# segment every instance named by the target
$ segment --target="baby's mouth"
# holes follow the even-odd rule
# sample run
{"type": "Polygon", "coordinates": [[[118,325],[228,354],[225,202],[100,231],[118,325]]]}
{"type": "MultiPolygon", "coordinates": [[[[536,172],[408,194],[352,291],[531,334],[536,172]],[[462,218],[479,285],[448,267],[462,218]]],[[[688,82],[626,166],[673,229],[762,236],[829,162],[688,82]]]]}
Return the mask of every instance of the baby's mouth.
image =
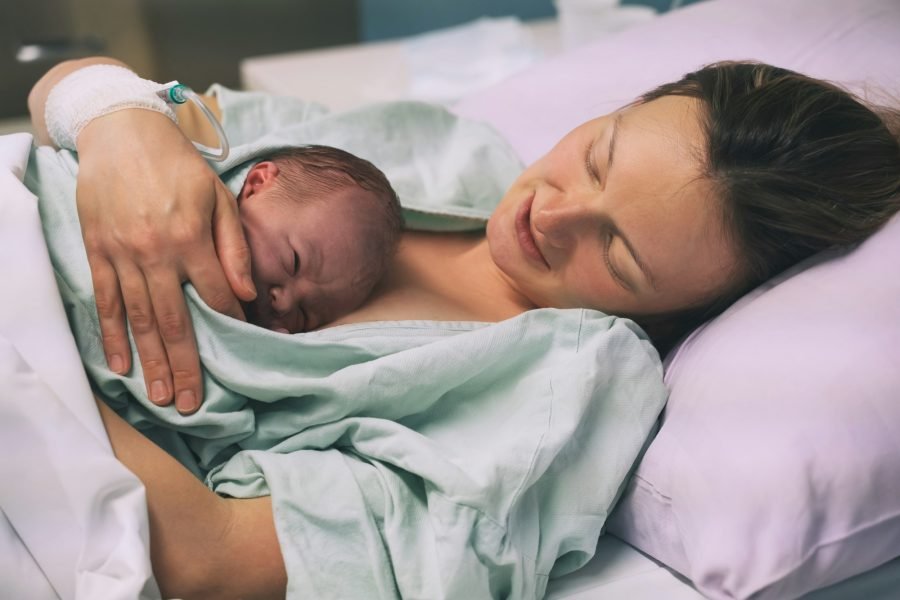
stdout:
{"type": "Polygon", "coordinates": [[[290,330],[277,323],[272,319],[265,319],[260,317],[260,311],[255,302],[249,303],[242,303],[243,309],[248,323],[262,327],[278,333],[291,334],[290,330]]]}

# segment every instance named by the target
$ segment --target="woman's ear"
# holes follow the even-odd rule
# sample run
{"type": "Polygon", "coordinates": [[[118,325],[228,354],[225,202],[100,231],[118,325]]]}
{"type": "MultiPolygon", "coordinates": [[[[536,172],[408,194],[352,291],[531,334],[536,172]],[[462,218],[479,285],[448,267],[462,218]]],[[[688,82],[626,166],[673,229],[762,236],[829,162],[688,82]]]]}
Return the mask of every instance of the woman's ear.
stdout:
{"type": "Polygon", "coordinates": [[[249,170],[237,200],[239,204],[245,200],[269,188],[274,182],[279,172],[278,166],[273,161],[261,161],[255,165],[249,170]]]}

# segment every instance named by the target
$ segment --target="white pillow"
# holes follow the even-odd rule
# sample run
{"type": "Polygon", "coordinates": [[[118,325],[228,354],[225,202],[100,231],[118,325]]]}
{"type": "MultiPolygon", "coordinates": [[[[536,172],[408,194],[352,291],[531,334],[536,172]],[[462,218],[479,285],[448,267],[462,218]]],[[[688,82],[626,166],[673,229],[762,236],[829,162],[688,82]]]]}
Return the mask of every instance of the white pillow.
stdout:
{"type": "MultiPolygon", "coordinates": [[[[649,446],[609,526],[610,531],[689,577],[703,594],[716,598],[790,598],[859,573],[900,555],[900,343],[900,221],[896,220],[857,250],[841,258],[816,257],[807,271],[802,267],[750,295],[692,337],[669,357],[666,376],[671,395],[657,436],[649,446]]],[[[629,102],[644,91],[718,59],[754,59],[837,81],[861,91],[869,84],[897,95],[900,87],[900,3],[895,0],[716,0],[691,6],[546,63],[459,103],[457,112],[490,122],[509,138],[526,162],[539,157],[571,127],[629,102]]]]}

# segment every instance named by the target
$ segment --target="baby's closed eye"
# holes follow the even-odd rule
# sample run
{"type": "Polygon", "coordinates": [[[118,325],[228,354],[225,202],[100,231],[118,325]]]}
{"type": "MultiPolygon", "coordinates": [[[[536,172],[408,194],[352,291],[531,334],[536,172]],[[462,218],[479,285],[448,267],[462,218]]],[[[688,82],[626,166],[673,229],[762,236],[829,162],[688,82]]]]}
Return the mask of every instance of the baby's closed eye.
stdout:
{"type": "Polygon", "coordinates": [[[299,254],[295,249],[293,252],[293,260],[291,272],[291,276],[295,276],[299,273],[301,263],[299,254]]]}

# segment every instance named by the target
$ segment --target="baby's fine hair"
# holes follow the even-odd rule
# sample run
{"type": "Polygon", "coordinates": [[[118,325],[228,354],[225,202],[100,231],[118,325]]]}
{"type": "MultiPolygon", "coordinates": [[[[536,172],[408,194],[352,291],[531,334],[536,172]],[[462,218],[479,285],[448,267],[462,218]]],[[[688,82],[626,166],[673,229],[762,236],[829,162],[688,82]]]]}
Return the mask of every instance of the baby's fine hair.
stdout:
{"type": "Polygon", "coordinates": [[[370,205],[360,206],[360,210],[370,210],[378,225],[375,239],[369,240],[372,248],[371,257],[372,263],[367,266],[366,272],[368,283],[374,284],[374,280],[380,278],[387,269],[399,244],[404,222],[398,197],[384,173],[370,162],[338,148],[320,145],[308,145],[278,150],[266,157],[278,167],[279,173],[276,182],[281,193],[289,198],[297,198],[297,189],[309,192],[311,184],[316,186],[312,194],[303,194],[303,198],[313,199],[317,195],[341,190],[349,186],[357,186],[369,192],[365,201],[370,205]]]}

